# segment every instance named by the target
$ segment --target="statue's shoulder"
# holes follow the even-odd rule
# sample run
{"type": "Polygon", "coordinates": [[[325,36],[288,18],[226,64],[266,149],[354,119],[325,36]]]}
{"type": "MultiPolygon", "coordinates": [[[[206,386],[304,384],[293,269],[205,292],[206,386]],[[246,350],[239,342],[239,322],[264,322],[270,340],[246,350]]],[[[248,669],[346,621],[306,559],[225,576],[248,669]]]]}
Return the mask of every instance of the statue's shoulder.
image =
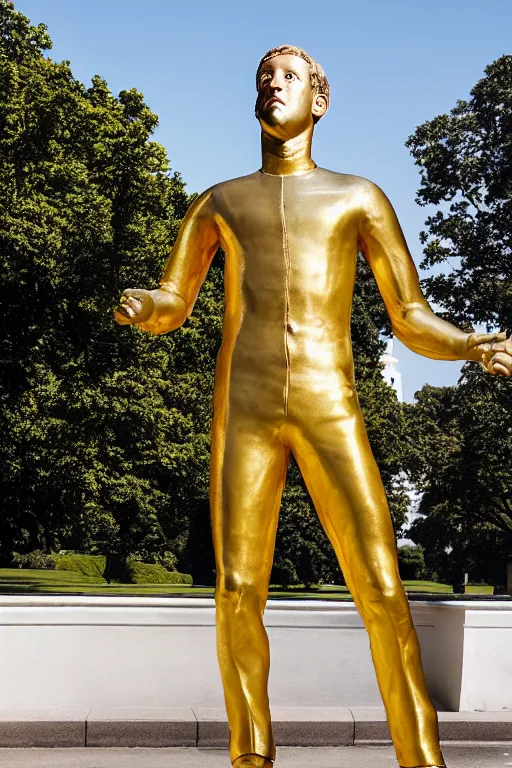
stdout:
{"type": "Polygon", "coordinates": [[[211,187],[208,191],[211,196],[212,202],[215,209],[220,212],[224,211],[226,207],[230,208],[247,195],[251,195],[258,186],[261,181],[261,173],[257,170],[256,172],[246,175],[226,180],[218,183],[211,187]]]}
{"type": "Polygon", "coordinates": [[[235,192],[258,184],[261,180],[262,173],[259,170],[250,174],[230,179],[217,183],[211,190],[216,194],[222,195],[222,194],[235,192]]]}
{"type": "Polygon", "coordinates": [[[354,211],[358,211],[361,215],[366,216],[371,213],[380,208],[387,203],[387,198],[379,186],[367,178],[351,174],[346,174],[320,169],[322,172],[318,180],[335,194],[335,196],[340,195],[345,201],[354,211]]]}
{"type": "Polygon", "coordinates": [[[341,191],[345,191],[365,194],[379,188],[375,184],[366,178],[360,176],[333,171],[319,167],[317,170],[318,174],[317,178],[321,178],[324,182],[333,186],[341,191]]]}
{"type": "Polygon", "coordinates": [[[258,170],[257,172],[227,180],[216,184],[208,190],[211,197],[211,201],[213,209],[219,215],[224,216],[229,212],[235,210],[241,205],[249,205],[254,198],[259,194],[262,174],[258,170]]]}

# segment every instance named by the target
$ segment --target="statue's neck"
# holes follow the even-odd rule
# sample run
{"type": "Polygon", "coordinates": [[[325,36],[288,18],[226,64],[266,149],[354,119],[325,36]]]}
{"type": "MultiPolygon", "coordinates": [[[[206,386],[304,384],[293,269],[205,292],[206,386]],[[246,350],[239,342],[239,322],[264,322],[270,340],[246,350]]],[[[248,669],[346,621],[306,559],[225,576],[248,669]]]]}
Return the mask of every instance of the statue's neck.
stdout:
{"type": "Polygon", "coordinates": [[[306,172],[315,168],[315,164],[311,157],[311,149],[313,130],[307,130],[296,137],[286,140],[279,140],[263,132],[261,136],[262,156],[262,172],[277,175],[292,175],[306,172]]]}

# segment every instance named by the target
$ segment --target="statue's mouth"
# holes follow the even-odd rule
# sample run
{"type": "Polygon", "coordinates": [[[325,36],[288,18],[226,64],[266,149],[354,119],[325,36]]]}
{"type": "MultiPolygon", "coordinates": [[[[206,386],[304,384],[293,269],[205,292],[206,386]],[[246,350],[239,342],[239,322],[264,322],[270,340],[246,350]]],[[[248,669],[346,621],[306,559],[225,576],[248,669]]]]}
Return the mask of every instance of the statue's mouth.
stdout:
{"type": "Polygon", "coordinates": [[[280,97],[274,96],[266,102],[266,106],[269,107],[273,105],[274,104],[279,104],[284,105],[284,101],[283,101],[279,98],[280,97]]]}

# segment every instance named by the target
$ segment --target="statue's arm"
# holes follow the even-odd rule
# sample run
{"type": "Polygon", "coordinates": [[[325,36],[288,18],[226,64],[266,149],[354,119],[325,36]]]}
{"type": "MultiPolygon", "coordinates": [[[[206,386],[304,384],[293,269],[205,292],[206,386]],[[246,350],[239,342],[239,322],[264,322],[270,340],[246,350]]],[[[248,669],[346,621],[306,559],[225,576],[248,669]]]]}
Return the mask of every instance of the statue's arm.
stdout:
{"type": "Polygon", "coordinates": [[[191,313],[201,286],[204,280],[213,257],[219,246],[219,234],[215,220],[212,196],[212,190],[208,190],[195,200],[189,209],[184,219],[162,275],[159,288],[154,290],[128,289],[124,291],[120,306],[116,309],[115,318],[120,324],[136,324],[141,328],[155,334],[162,334],[180,327],[191,313]]]}
{"type": "Polygon", "coordinates": [[[449,360],[482,360],[483,349],[482,345],[495,339],[496,335],[483,336],[465,333],[436,315],[430,308],[421,290],[418,275],[396,215],[388,199],[380,189],[369,182],[365,182],[361,200],[359,237],[361,249],[373,272],[391,320],[393,332],[409,349],[429,358],[449,360]]]}

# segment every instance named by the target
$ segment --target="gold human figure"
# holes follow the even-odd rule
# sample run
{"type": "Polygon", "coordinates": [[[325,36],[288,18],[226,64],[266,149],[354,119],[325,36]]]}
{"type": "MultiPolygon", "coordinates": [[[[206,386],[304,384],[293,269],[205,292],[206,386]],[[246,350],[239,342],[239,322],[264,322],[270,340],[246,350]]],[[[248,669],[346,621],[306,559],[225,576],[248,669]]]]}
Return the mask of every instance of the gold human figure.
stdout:
{"type": "Polygon", "coordinates": [[[418,642],[398,570],[395,540],[381,477],[370,449],[355,390],[350,334],[351,304],[359,249],[371,266],[391,319],[394,334],[413,350],[430,358],[481,361],[492,372],[511,375],[512,345],[503,336],[466,334],[433,314],[422,294],[416,271],[393,209],[382,191],[366,179],[319,169],[310,157],[314,125],[329,108],[329,86],[322,68],[301,49],[286,45],[268,52],[258,65],[256,114],[261,126],[263,166],[255,173],[213,186],[193,203],[182,225],[157,290],[125,290],[115,318],[159,335],[181,326],[190,313],[217,247],[225,250],[225,317],[216,375],[211,465],[211,512],[217,571],[217,648],[231,733],[230,758],[235,768],[268,766],[275,757],[268,698],[269,646],[262,619],[267,597],[279,510],[290,450],[295,455],[322,523],[334,547],[349,588],[368,630],[374,664],[400,766],[444,766],[439,744],[437,718],[424,681],[418,642]]]}

